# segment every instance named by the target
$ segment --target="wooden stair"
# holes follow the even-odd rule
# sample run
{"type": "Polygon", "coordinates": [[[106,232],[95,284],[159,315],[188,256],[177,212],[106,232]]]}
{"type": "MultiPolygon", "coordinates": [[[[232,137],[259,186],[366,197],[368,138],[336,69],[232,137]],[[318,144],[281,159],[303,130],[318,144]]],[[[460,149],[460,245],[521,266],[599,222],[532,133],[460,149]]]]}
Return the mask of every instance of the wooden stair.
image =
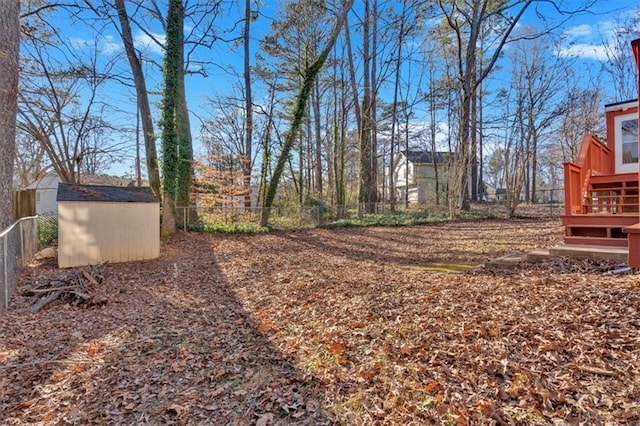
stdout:
{"type": "Polygon", "coordinates": [[[565,244],[586,244],[624,247],[628,247],[627,234],[623,232],[623,228],[636,224],[639,220],[640,203],[638,181],[638,173],[629,173],[625,174],[590,176],[586,182],[581,212],[562,217],[565,228],[565,244]]]}

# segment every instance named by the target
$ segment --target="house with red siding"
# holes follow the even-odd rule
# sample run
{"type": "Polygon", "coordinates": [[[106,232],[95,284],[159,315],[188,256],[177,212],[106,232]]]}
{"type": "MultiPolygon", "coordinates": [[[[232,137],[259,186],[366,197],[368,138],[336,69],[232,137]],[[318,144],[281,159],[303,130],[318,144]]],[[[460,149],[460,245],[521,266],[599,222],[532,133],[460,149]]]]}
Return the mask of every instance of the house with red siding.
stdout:
{"type": "MultiPolygon", "coordinates": [[[[605,105],[606,128],[606,139],[603,140],[594,135],[584,136],[576,161],[564,164],[565,192],[565,213],[562,220],[565,230],[564,242],[569,245],[587,245],[629,247],[629,266],[640,268],[640,197],[639,190],[640,172],[638,158],[638,99],[605,105]]],[[[640,69],[640,39],[632,42],[632,46],[636,63],[640,69]]]]}

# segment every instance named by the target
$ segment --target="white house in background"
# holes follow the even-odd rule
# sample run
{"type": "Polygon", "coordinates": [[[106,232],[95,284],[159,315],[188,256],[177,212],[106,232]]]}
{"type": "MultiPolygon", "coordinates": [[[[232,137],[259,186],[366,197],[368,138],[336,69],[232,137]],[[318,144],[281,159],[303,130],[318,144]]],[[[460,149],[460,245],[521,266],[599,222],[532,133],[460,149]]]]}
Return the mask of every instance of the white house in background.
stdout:
{"type": "MultiPolygon", "coordinates": [[[[39,177],[24,189],[34,189],[36,200],[36,214],[57,214],[58,210],[58,206],[56,201],[58,186],[61,180],[55,172],[47,172],[39,177]]],[[[87,184],[109,186],[129,186],[132,182],[131,180],[105,175],[81,175],[80,180],[82,184],[87,184]]]]}
{"type": "MultiPolygon", "coordinates": [[[[392,169],[393,177],[393,183],[396,200],[400,201],[405,199],[405,195],[408,191],[408,199],[410,203],[424,203],[436,200],[436,190],[441,195],[446,195],[449,165],[453,155],[448,152],[412,151],[408,151],[408,155],[404,152],[398,154],[394,161],[392,169]],[[438,176],[436,183],[436,167],[438,176]]],[[[388,193],[384,195],[388,199],[388,193]]]]}

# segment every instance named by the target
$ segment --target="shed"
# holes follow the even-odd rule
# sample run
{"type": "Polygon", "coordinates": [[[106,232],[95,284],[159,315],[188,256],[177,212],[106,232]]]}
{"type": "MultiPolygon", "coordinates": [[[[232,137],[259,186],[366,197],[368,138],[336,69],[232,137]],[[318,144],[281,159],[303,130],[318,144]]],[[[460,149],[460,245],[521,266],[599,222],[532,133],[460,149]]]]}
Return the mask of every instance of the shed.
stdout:
{"type": "Polygon", "coordinates": [[[58,214],[58,266],[62,268],[102,263],[106,261],[114,263],[159,258],[160,232],[160,202],[153,194],[150,188],[88,185],[59,183],[57,192],[58,214]]]}

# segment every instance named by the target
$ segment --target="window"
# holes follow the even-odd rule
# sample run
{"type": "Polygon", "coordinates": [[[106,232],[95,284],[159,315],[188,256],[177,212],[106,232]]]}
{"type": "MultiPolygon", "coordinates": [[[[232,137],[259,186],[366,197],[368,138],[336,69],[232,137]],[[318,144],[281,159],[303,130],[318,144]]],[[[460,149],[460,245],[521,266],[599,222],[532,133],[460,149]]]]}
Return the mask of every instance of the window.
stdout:
{"type": "Polygon", "coordinates": [[[638,163],[638,120],[636,119],[627,120],[621,121],[620,131],[622,146],[622,164],[638,163]]]}
{"type": "Polygon", "coordinates": [[[631,113],[629,114],[619,115],[614,118],[615,162],[615,173],[631,173],[639,171],[638,138],[638,113],[631,113]]]}

